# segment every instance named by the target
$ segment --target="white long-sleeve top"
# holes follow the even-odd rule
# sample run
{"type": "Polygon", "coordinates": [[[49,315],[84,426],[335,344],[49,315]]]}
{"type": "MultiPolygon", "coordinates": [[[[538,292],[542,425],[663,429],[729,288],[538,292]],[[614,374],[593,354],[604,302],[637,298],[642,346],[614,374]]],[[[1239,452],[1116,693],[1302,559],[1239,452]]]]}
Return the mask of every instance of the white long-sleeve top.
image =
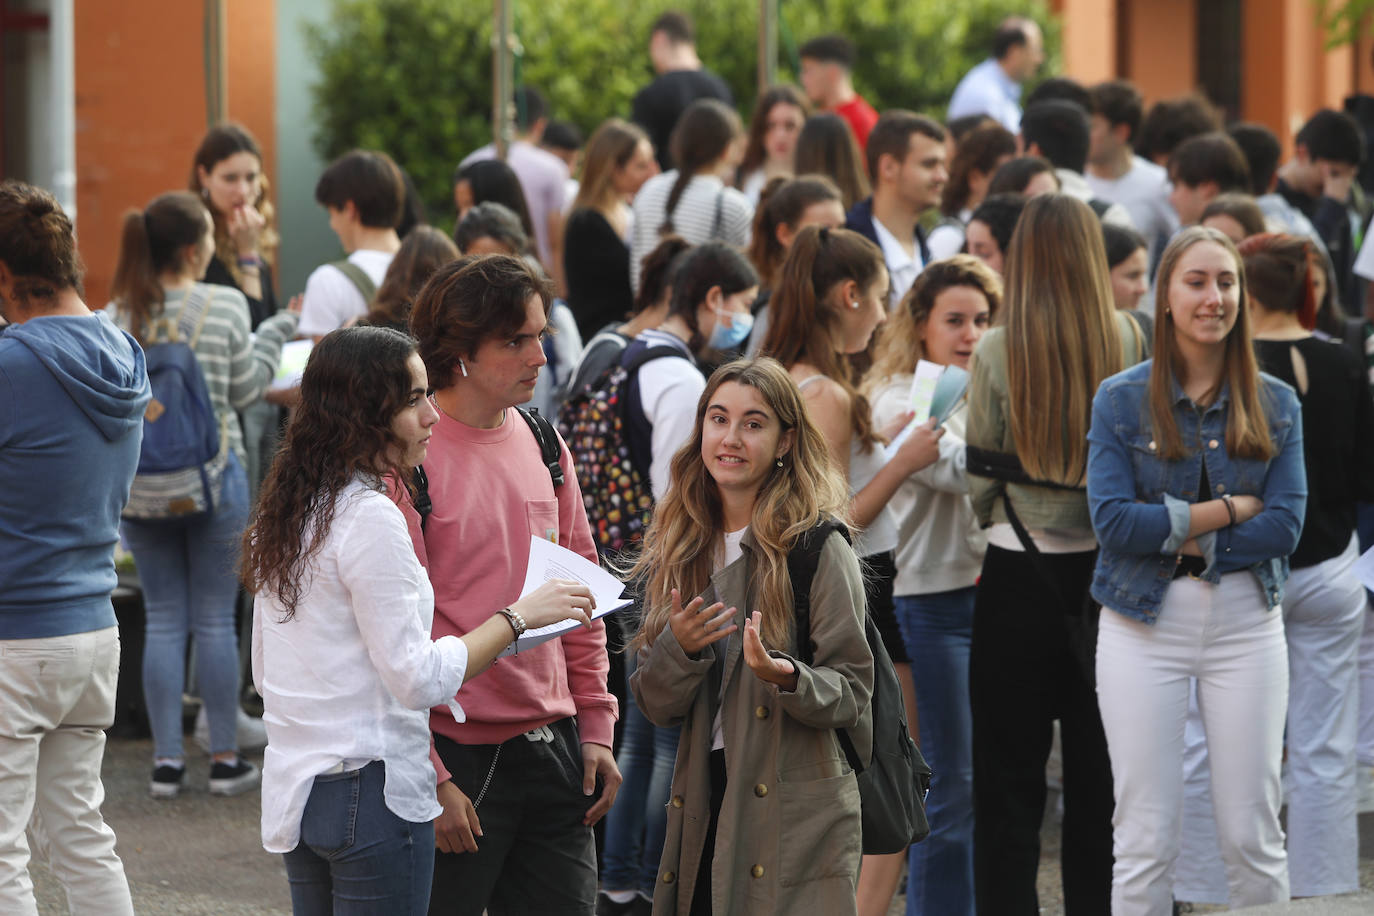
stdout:
{"type": "Polygon", "coordinates": [[[308,562],[294,616],[283,622],[284,608],[273,594],[257,594],[254,607],[252,661],[254,683],[262,696],[268,740],[262,774],[262,843],[268,852],[287,853],[298,845],[301,817],[315,777],[343,762],[352,767],[374,760],[385,762],[385,804],[398,817],[418,824],[438,817],[435,772],[429,760],[429,708],[447,702],[460,722],[465,718],[454,697],[464,678],[468,659],[467,647],[456,635],[430,640],[434,606],[431,584],[414,551],[402,512],[383,490],[358,478],[340,492],[326,540],[308,562]]]}

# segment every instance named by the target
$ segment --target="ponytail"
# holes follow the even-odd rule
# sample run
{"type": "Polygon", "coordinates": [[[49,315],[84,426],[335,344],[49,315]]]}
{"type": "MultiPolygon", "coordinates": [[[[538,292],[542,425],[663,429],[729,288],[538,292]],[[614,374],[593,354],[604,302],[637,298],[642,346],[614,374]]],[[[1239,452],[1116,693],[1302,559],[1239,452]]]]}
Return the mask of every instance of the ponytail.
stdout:
{"type": "Polygon", "coordinates": [[[696,313],[712,287],[719,287],[726,297],[758,285],[758,276],[746,258],[735,249],[722,243],[707,243],[691,249],[684,253],[674,279],[668,315],[681,317],[691,331],[688,347],[695,354],[705,349],[706,341],[700,332],[696,313]]]}
{"type": "Polygon", "coordinates": [[[775,177],[766,184],[760,195],[752,231],[749,256],[767,288],[771,289],[777,286],[781,267],[787,252],[777,237],[777,227],[785,225],[794,233],[806,210],[814,204],[833,200],[844,208],[840,190],[829,178],[821,175],[804,175],[796,178],[775,177]]]}
{"type": "Polygon", "coordinates": [[[675,233],[672,217],[675,209],[691,180],[707,166],[721,158],[742,132],[740,119],[734,110],[720,101],[712,99],[699,99],[688,106],[680,117],[670,137],[670,150],[678,172],[665,205],[665,216],[658,233],[664,236],[675,233]]]}
{"type": "Polygon", "coordinates": [[[161,310],[165,296],[160,277],[163,272],[180,268],[184,249],[201,241],[209,230],[205,217],[207,212],[200,200],[190,192],[178,191],[163,194],[153,200],[144,211],[130,210],[124,215],[119,254],[111,287],[111,296],[134,337],[142,344],[148,324],[161,310]]]}
{"type": "Polygon", "coordinates": [[[862,235],[849,230],[812,227],[804,228],[795,238],[782,265],[780,282],[769,300],[770,316],[766,338],[760,354],[775,358],[789,369],[798,362],[807,362],[844,389],[851,399],[851,424],[856,439],[866,445],[876,441],[867,402],[853,383],[849,361],[837,344],[839,318],[834,304],[826,301],[839,284],[850,280],[865,291],[881,278],[886,268],[880,249],[862,235]]]}

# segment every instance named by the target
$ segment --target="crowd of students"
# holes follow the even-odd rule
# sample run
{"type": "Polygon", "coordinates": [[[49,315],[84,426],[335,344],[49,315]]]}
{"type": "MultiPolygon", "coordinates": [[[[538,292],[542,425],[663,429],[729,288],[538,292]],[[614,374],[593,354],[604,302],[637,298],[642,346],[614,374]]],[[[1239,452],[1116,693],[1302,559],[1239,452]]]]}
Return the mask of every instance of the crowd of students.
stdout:
{"type": "Polygon", "coordinates": [[[71,224],[46,192],[9,181],[0,198],[0,474],[62,481],[0,497],[0,652],[5,793],[29,801],[0,813],[0,894],[32,901],[25,830],[33,815],[72,899],[132,913],[112,833],[99,817],[99,766],[117,667],[111,548],[121,538],[136,560],[148,620],[142,675],[154,740],[150,792],[169,800],[186,784],[180,712],[189,636],[206,720],[212,794],[263,788],[262,845],[284,856],[296,913],[320,913],[371,899],[384,913],[886,913],[903,878],[908,914],[1033,914],[1051,743],[1062,744],[1063,896],[1067,913],[1168,914],[1176,900],[1242,905],[1357,889],[1356,802],[1374,759],[1374,631],[1354,568],[1362,506],[1374,502],[1374,330],[1362,316],[1373,269],[1361,126],[1346,113],[1319,111],[1299,131],[1289,161],[1263,125],[1224,125],[1200,97],[1144,103],[1130,83],[1051,79],[1019,98],[1043,58],[1038,26],[1016,17],[999,27],[991,57],[959,83],[945,123],[905,110],[874,111],[852,87],[853,45],[831,34],[802,45],[800,83],[761,92],[748,128],[694,50],[690,20],[673,12],[654,23],[649,51],[660,76],[636,98],[632,120],[608,119],[583,144],[532,88],[520,89],[518,135],[503,160],[485,146],[457,166],[453,238],[423,223],[404,171],[383,152],[354,150],[326,167],[314,192],[348,257],[319,267],[284,308],[275,296],[273,214],[257,145],[241,127],[214,127],[194,154],[189,191],[170,191],[126,215],[109,308],[85,305],[71,224]],[[911,731],[932,767],[928,839],[893,855],[863,855],[859,788],[837,733],[867,735],[876,662],[863,633],[868,614],[895,666],[911,731]],[[177,341],[190,348],[216,447],[196,464],[192,499],[151,466],[158,417],[184,408],[157,388],[177,341]],[[599,620],[587,586],[557,578],[522,596],[531,536],[599,561],[632,587],[636,607],[599,620]],[[921,361],[970,373],[965,396],[946,416],[913,423],[911,385],[921,361]],[[262,725],[242,713],[236,610],[240,583],[252,594],[251,677],[264,702],[262,725]],[[619,495],[590,490],[576,455],[611,454],[632,473],[619,495]],[[603,442],[564,441],[579,410],[609,392],[603,442]],[[500,656],[526,631],[570,617],[583,626],[514,656],[500,656]],[[273,386],[286,341],[315,343],[301,378],[273,386]],[[793,590],[798,554],[813,528],[805,595],[793,590]],[[607,545],[645,505],[643,539],[607,545]],[[262,772],[243,755],[266,724],[262,772]]]}

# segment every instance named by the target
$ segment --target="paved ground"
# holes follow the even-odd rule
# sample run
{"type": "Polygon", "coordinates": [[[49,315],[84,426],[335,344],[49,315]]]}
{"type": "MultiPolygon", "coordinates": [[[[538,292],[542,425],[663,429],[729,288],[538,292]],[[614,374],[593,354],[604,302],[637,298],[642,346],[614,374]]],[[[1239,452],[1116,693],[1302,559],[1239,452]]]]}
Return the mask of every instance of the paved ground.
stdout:
{"type": "MultiPolygon", "coordinates": [[[[264,853],[259,842],[260,796],[255,792],[235,798],[212,797],[207,793],[208,761],[188,740],[189,768],[186,788],[176,801],[154,801],[146,794],[151,748],[147,740],[112,739],[103,765],[107,795],[104,811],[116,831],[138,914],[147,916],[287,916],[290,912],[286,877],[279,857],[264,853]]],[[[1260,916],[1363,916],[1374,913],[1374,813],[1361,816],[1362,894],[1290,903],[1245,911],[1260,916]]],[[[1062,914],[1058,870],[1059,828],[1052,814],[1046,818],[1039,886],[1043,914],[1062,914]]],[[[41,916],[58,916],[67,912],[61,888],[41,866],[33,868],[41,916]]],[[[1198,906],[1196,913],[1216,912],[1224,908],[1198,906]]],[[[892,908],[894,916],[905,912],[900,900],[892,908]]],[[[1049,810],[1054,811],[1055,797],[1051,795],[1049,810]]]]}

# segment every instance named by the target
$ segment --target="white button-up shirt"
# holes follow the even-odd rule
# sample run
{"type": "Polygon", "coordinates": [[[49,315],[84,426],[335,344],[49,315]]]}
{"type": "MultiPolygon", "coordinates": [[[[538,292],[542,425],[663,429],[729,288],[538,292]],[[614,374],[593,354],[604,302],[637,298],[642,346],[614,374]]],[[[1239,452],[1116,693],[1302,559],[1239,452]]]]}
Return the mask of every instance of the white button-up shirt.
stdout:
{"type": "Polygon", "coordinates": [[[895,308],[912,285],[923,267],[919,247],[913,234],[912,240],[913,252],[909,253],[883,223],[874,216],[873,225],[889,274],[890,284],[889,311],[895,308]]]}
{"type": "Polygon", "coordinates": [[[292,618],[283,622],[284,608],[273,594],[257,594],[254,607],[252,661],[254,682],[262,696],[268,740],[262,775],[262,842],[269,852],[286,853],[298,845],[301,817],[316,776],[344,762],[351,767],[376,759],[385,762],[385,804],[399,817],[417,824],[434,819],[442,810],[436,800],[436,774],[429,758],[429,708],[447,702],[460,722],[464,716],[454,697],[464,678],[468,659],[467,646],[455,635],[432,641],[433,595],[426,573],[417,560],[402,512],[386,493],[356,479],[339,494],[326,540],[307,562],[301,580],[303,591],[292,618]]]}
{"type": "Polygon", "coordinates": [[[996,120],[1014,134],[1019,132],[1022,112],[1019,103],[1021,91],[1020,85],[1007,76],[995,59],[990,58],[970,69],[956,87],[947,110],[947,121],[968,115],[985,114],[996,120]]]}

